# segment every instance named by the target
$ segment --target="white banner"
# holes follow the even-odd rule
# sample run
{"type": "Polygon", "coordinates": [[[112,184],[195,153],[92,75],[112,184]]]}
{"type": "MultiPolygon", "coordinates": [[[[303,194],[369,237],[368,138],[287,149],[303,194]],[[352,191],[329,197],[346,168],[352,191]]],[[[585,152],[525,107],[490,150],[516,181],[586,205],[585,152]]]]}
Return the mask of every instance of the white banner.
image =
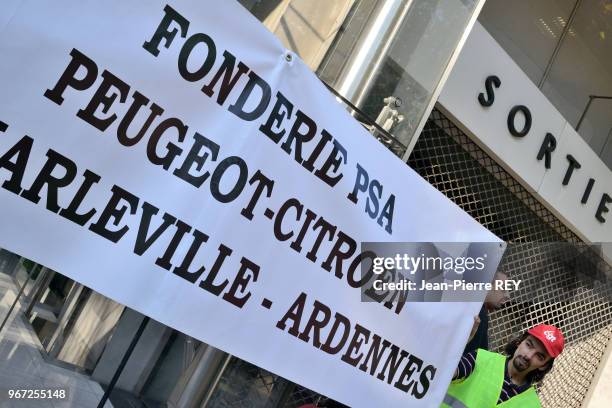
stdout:
{"type": "MultiPolygon", "coordinates": [[[[416,303],[388,305],[360,301],[360,262],[371,262],[360,250],[360,241],[499,241],[496,237],[443,196],[382,146],[345,112],[308,68],[245,10],[233,1],[68,1],[8,1],[12,16],[0,20],[0,226],[0,246],[47,266],[165,324],[309,388],[352,406],[431,407],[441,402],[480,303],[416,303]]],[[[488,260],[494,269],[500,257],[488,260]]]]}

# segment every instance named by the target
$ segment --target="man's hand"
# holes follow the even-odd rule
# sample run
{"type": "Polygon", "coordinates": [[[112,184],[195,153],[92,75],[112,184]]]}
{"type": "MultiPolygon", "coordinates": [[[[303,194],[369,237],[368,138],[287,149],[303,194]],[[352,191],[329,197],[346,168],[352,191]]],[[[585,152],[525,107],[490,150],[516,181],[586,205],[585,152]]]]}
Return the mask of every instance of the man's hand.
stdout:
{"type": "Polygon", "coordinates": [[[469,342],[472,340],[476,333],[480,323],[480,319],[478,315],[474,316],[474,323],[472,328],[470,334],[468,341],[469,342]]]}
{"type": "MultiPolygon", "coordinates": [[[[474,316],[474,321],[473,326],[471,330],[470,335],[466,343],[466,344],[470,342],[472,340],[476,333],[480,323],[480,319],[478,315],[474,316]]],[[[458,378],[459,376],[459,366],[455,371],[452,378],[454,380],[458,378]]],[[[460,363],[461,365],[461,361],[460,359],[460,363]]],[[[466,355],[465,353],[464,356],[466,355]]]]}

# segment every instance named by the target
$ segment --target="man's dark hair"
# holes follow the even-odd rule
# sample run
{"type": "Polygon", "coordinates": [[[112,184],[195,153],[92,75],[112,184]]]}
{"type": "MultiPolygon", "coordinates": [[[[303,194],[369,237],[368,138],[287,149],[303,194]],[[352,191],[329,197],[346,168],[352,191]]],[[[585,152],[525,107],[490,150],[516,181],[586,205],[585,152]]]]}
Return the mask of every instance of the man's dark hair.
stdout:
{"type": "MultiPolygon", "coordinates": [[[[542,381],[545,375],[552,370],[554,361],[552,357],[543,370],[534,370],[527,374],[526,378],[529,382],[533,384],[542,381]]],[[[519,337],[507,343],[504,349],[504,354],[511,358],[512,358],[520,343],[526,339],[530,335],[526,332],[519,337]]]]}

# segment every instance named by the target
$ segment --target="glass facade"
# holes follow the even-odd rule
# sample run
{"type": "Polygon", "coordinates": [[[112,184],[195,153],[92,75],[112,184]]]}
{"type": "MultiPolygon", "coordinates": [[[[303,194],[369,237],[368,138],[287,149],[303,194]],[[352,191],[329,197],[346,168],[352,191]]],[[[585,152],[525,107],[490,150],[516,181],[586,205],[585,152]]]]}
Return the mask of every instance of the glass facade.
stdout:
{"type": "Polygon", "coordinates": [[[321,78],[363,111],[369,117],[380,121],[387,131],[392,131],[396,139],[407,148],[405,158],[416,141],[415,135],[419,133],[437,98],[446,76],[452,67],[453,60],[483,3],[477,0],[415,1],[357,1],[350,15],[341,28],[341,34],[337,36],[317,72],[321,78]],[[385,111],[392,110],[392,115],[385,115],[385,111]]]}

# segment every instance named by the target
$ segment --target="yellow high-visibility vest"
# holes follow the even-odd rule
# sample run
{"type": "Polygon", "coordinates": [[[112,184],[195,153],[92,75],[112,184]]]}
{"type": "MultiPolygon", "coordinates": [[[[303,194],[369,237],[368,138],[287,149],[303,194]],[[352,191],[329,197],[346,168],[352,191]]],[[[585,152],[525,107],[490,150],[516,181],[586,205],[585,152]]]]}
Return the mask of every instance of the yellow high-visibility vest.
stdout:
{"type": "Polygon", "coordinates": [[[506,358],[502,355],[484,350],[477,349],[474,371],[465,379],[453,381],[447,391],[442,407],[447,408],[491,408],[495,407],[508,408],[541,408],[540,402],[533,386],[519,394],[502,403],[497,404],[504,380],[506,358]]]}

